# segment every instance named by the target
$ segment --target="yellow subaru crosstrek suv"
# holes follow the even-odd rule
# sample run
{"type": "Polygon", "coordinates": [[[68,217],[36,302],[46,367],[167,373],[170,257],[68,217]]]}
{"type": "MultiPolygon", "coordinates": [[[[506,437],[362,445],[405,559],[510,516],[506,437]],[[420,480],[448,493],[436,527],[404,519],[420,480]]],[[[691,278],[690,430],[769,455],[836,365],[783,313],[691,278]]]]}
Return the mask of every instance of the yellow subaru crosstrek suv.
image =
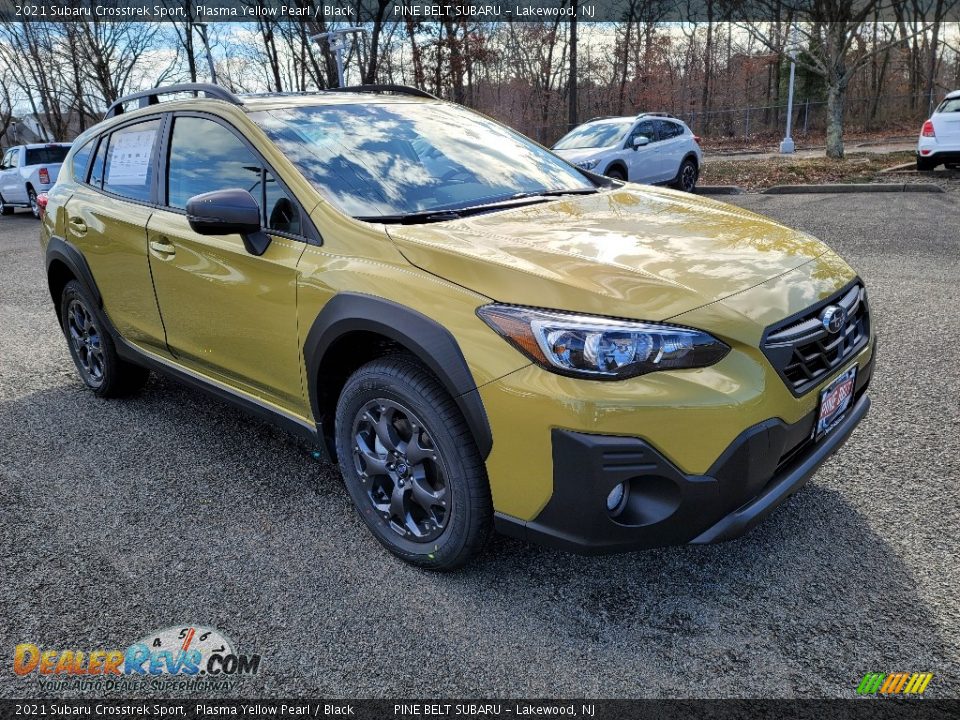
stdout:
{"type": "Polygon", "coordinates": [[[499,123],[411,88],[372,85],[311,94],[235,96],[219,86],[195,84],[149,90],[117,101],[102,122],[78,137],[48,200],[41,234],[51,295],[79,375],[97,396],[114,397],[137,391],[152,369],[170,375],[281,423],[339,463],[348,492],[369,529],[386,548],[409,562],[435,569],[456,568],[480,550],[491,529],[580,552],[622,551],[678,543],[709,543],[739,536],[796,491],[865,417],[875,345],[865,290],[855,271],[820,241],[746,211],[672,190],[622,183],[582,171],[499,123]]]}

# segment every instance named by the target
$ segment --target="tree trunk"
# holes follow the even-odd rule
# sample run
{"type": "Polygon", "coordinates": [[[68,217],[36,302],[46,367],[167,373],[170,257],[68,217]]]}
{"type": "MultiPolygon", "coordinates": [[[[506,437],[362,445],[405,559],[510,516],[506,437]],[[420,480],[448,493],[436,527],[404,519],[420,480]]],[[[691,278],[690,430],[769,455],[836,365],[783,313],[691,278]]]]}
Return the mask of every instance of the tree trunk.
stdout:
{"type": "Polygon", "coordinates": [[[579,10],[576,0],[571,0],[572,12],[570,23],[569,48],[568,102],[568,130],[577,126],[578,122],[578,71],[577,62],[578,40],[577,36],[578,24],[577,14],[579,10]]]}
{"type": "Polygon", "coordinates": [[[846,92],[846,82],[842,80],[836,80],[832,78],[828,81],[827,114],[826,152],[827,157],[841,160],[844,156],[843,132],[844,128],[844,108],[846,92]]]}

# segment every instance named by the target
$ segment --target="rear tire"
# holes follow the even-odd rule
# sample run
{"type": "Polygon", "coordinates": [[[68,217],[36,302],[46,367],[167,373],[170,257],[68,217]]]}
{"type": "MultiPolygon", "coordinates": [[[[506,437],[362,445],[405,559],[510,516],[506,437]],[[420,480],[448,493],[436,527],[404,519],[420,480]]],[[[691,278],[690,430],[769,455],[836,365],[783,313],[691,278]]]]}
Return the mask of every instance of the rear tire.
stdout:
{"type": "Polygon", "coordinates": [[[492,503],[484,464],[470,430],[455,402],[435,377],[411,356],[395,355],[372,361],[355,372],[348,380],[339,397],[335,417],[337,454],[343,478],[357,511],[379,542],[389,551],[410,564],[432,570],[449,570],[461,567],[481,551],[492,528],[492,503]]]}
{"type": "Polygon", "coordinates": [[[694,192],[698,181],[699,171],[697,163],[691,158],[686,158],[682,163],[672,184],[674,188],[690,193],[694,192]]]}
{"type": "Polygon", "coordinates": [[[37,193],[32,187],[28,187],[28,201],[32,213],[35,218],[40,219],[40,208],[37,201],[37,193]]]}
{"type": "Polygon", "coordinates": [[[83,286],[76,280],[71,280],[66,285],[61,296],[61,308],[62,328],[68,343],[69,350],[81,379],[97,396],[104,398],[122,397],[130,395],[141,389],[149,377],[149,370],[123,361],[117,354],[112,338],[106,330],[106,320],[83,286]]]}
{"type": "Polygon", "coordinates": [[[917,157],[917,170],[921,172],[928,172],[934,170],[938,163],[928,159],[917,157]]]}

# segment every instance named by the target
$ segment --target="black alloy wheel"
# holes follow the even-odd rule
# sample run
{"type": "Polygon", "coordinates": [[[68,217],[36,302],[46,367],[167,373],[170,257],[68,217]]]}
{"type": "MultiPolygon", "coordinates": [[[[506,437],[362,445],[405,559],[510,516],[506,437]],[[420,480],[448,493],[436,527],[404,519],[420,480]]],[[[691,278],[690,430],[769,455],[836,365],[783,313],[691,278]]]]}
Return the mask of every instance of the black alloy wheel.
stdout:
{"type": "Polygon", "coordinates": [[[420,419],[409,409],[400,403],[386,398],[377,398],[366,403],[356,415],[353,425],[353,462],[368,501],[390,530],[402,538],[419,543],[431,543],[445,531],[450,515],[451,495],[444,463],[429,433],[420,419]]]}
{"type": "Polygon", "coordinates": [[[90,311],[85,305],[82,298],[74,297],[67,303],[65,323],[73,357],[85,383],[92,388],[97,389],[103,384],[104,378],[105,364],[101,333],[90,311]]]}

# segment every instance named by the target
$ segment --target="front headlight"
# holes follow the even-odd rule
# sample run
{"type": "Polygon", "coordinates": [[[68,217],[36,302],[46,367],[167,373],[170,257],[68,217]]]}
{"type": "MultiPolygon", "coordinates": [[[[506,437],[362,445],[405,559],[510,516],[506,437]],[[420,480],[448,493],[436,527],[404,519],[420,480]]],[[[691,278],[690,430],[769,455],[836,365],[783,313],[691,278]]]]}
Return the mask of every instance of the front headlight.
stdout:
{"type": "Polygon", "coordinates": [[[659,370],[697,368],[713,365],[731,350],[726,344],[699,330],[666,324],[621,320],[495,304],[480,307],[477,313],[487,324],[532,360],[546,369],[559,374],[601,380],[623,379],[659,370]]]}
{"type": "Polygon", "coordinates": [[[594,159],[574,163],[579,167],[586,170],[591,170],[595,168],[599,164],[600,160],[598,159],[594,159]]]}

